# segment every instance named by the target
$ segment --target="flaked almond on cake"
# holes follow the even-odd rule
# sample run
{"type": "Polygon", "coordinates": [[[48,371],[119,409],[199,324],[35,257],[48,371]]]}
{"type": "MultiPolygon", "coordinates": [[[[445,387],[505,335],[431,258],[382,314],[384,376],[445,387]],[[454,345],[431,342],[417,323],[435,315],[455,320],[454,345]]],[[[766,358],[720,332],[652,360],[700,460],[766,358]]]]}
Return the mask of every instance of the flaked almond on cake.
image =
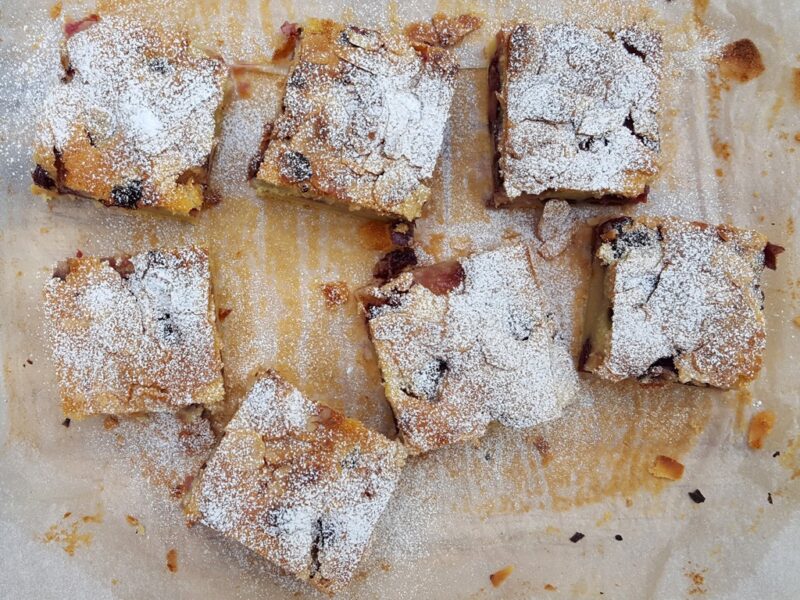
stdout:
{"type": "Polygon", "coordinates": [[[534,271],[528,249],[523,245],[510,245],[457,260],[405,271],[384,285],[363,289],[359,295],[382,373],[386,395],[392,407],[402,441],[414,453],[427,452],[449,444],[481,437],[492,420],[513,427],[528,427],[560,416],[563,408],[573,400],[577,387],[577,373],[566,347],[559,338],[556,325],[534,271]]]}
{"type": "Polygon", "coordinates": [[[207,191],[208,168],[215,149],[227,84],[227,69],[222,62],[191,46],[186,34],[150,28],[122,16],[91,16],[67,26],[62,51],[63,76],[43,105],[34,151],[35,168],[33,172],[34,191],[53,196],[65,194],[95,199],[106,205],[134,209],[146,208],[177,215],[186,215],[200,208],[211,199],[207,191]]]}

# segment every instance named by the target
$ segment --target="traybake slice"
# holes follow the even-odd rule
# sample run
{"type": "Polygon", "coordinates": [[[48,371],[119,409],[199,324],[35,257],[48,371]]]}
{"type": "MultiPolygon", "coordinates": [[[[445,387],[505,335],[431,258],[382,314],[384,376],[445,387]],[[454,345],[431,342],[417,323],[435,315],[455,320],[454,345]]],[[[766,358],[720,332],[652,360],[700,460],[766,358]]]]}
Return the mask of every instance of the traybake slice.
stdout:
{"type": "Polygon", "coordinates": [[[386,507],[402,469],[406,454],[402,446],[325,406],[309,400],[275,373],[269,372],[257,378],[227,428],[221,443],[196,480],[185,508],[190,523],[200,522],[238,541],[286,571],[324,591],[335,592],[351,579],[366,548],[376,523],[386,507]]]}
{"type": "Polygon", "coordinates": [[[760,233],[724,225],[715,226],[672,218],[622,217],[601,223],[596,229],[592,280],[585,329],[585,340],[580,363],[583,369],[613,381],[634,378],[644,381],[663,380],[725,388],[738,387],[754,379],[761,367],[765,345],[765,325],[761,276],[765,266],[775,269],[775,255],[784,249],[769,243],[760,233]]]}
{"type": "Polygon", "coordinates": [[[175,250],[154,250],[129,257],[107,258],[82,257],[70,259],[59,265],[44,289],[45,330],[55,364],[63,410],[67,417],[80,418],[96,414],[128,414],[148,411],[173,412],[192,405],[201,405],[213,411],[222,401],[224,395],[221,360],[215,324],[216,316],[211,290],[208,256],[203,249],[189,247],[175,250]]]}
{"type": "Polygon", "coordinates": [[[393,409],[401,439],[412,453],[428,452],[445,445],[482,436],[491,420],[513,427],[527,427],[558,417],[576,393],[577,373],[566,348],[558,338],[556,327],[533,269],[528,249],[522,245],[512,245],[453,261],[405,272],[386,284],[361,291],[360,298],[383,377],[386,395],[393,409]]]}
{"type": "Polygon", "coordinates": [[[147,208],[178,215],[186,215],[202,207],[209,196],[206,189],[209,165],[215,148],[218,128],[227,87],[227,71],[223,63],[192,47],[185,35],[145,27],[125,17],[93,15],[77,23],[68,24],[62,51],[63,76],[43,105],[41,121],[38,125],[34,155],[36,166],[33,172],[34,190],[50,196],[69,194],[97,200],[107,205],[135,209],[147,208]]]}
{"type": "Polygon", "coordinates": [[[646,199],[648,184],[656,174],[660,142],[658,120],[659,92],[662,51],[660,35],[644,29],[630,28],[612,32],[570,24],[554,24],[541,27],[520,23],[498,32],[496,52],[489,69],[490,100],[488,117],[495,150],[494,165],[495,191],[490,201],[491,206],[527,204],[550,198],[618,203],[638,202],[646,199]]]}
{"type": "Polygon", "coordinates": [[[260,154],[251,165],[252,184],[266,198],[283,196],[309,198],[373,217],[412,220],[417,218],[430,195],[429,182],[439,156],[456,81],[457,62],[448,50],[400,35],[376,31],[325,21],[312,21],[303,28],[295,60],[286,84],[282,113],[267,129],[260,154]]]}

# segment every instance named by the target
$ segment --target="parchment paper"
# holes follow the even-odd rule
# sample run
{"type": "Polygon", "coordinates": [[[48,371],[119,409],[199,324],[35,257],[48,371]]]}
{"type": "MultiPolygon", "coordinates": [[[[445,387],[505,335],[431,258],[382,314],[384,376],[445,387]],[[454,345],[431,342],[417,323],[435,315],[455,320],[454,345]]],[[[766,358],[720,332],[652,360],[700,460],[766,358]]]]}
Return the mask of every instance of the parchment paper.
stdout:
{"type": "MultiPolygon", "coordinates": [[[[371,348],[354,302],[328,308],[320,289],[325,282],[344,281],[351,290],[367,282],[375,260],[386,250],[385,230],[362,219],[305,203],[258,200],[243,180],[247,161],[257,148],[262,125],[279,107],[281,66],[237,74],[238,97],[228,111],[213,183],[224,201],[188,223],[113,210],[82,200],[45,201],[29,193],[30,145],[37,104],[58,76],[58,42],[63,18],[118,11],[191,28],[196,41],[221,53],[231,63],[265,63],[278,43],[281,22],[317,15],[386,28],[429,17],[433,12],[474,10],[487,24],[458,50],[463,66],[432,199],[416,230],[427,260],[441,260],[518,237],[536,247],[537,209],[487,211],[482,204],[491,187],[489,140],[485,122],[487,45],[504,19],[575,20],[607,27],[644,19],[663,30],[667,56],[663,102],[664,167],[647,204],[625,212],[667,214],[758,228],[787,249],[776,272],[764,273],[769,344],[763,373],[748,391],[723,393],[679,386],[608,385],[583,375],[580,401],[560,420],[525,432],[494,429],[479,444],[451,448],[410,462],[354,581],[342,598],[687,598],[796,598],[800,589],[799,395],[800,273],[795,226],[800,198],[800,4],[794,0],[653,0],[647,3],[537,0],[525,3],[415,2],[271,2],[267,0],[152,1],[49,4],[6,0],[0,3],[0,178],[0,251],[2,372],[0,380],[0,598],[280,598],[316,596],[237,545],[201,527],[185,528],[178,500],[188,476],[209,452],[214,440],[208,430],[184,431],[170,418],[109,421],[99,418],[63,426],[50,360],[40,340],[40,291],[53,263],[76,252],[103,255],[195,242],[211,251],[217,306],[232,310],[222,324],[226,385],[234,403],[249,372],[261,366],[274,367],[311,397],[330,404],[387,434],[394,434],[371,348]],[[723,81],[708,58],[724,44],[749,37],[759,48],[766,70],[750,82],[723,81]],[[766,407],[778,415],[775,429],[760,452],[747,448],[746,429],[751,414],[766,407]],[[658,453],[674,457],[687,466],[681,481],[654,479],[647,470],[658,453]],[[516,568],[501,588],[492,588],[488,575],[509,564],[516,568]],[[707,500],[694,504],[686,494],[698,487],[707,500]],[[174,548],[178,566],[168,569],[167,553],[174,548]],[[569,542],[576,530],[586,538],[569,542]]],[[[577,354],[589,266],[589,221],[618,211],[612,208],[580,207],[581,226],[565,254],[536,264],[563,329],[577,354]]]]}

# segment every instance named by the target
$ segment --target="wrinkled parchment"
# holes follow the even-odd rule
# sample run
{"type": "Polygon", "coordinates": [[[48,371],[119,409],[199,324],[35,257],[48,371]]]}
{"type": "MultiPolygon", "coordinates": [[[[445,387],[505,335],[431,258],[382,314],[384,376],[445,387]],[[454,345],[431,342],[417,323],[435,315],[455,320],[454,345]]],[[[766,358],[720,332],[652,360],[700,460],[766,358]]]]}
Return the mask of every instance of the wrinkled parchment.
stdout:
{"type": "MultiPolygon", "coordinates": [[[[416,230],[427,260],[440,260],[515,238],[536,246],[537,209],[487,212],[482,202],[491,189],[490,154],[485,124],[487,44],[503,19],[574,20],[605,26],[646,18],[663,31],[667,55],[663,104],[664,166],[647,205],[630,210],[754,226],[785,247],[777,272],[764,274],[769,347],[764,370],[748,393],[603,384],[583,376],[580,401],[559,421],[525,432],[494,429],[479,445],[449,449],[410,463],[353,584],[341,597],[368,598],[590,597],[629,598],[795,598],[800,585],[798,458],[798,425],[800,280],[794,220],[800,216],[800,100],[798,92],[800,4],[791,0],[725,1],[653,0],[647,3],[536,0],[516,9],[511,2],[480,3],[486,26],[457,50],[463,66],[432,200],[416,230]],[[721,44],[748,37],[759,47],[766,70],[748,83],[722,82],[707,59],[721,44]],[[746,428],[750,415],[765,408],[777,413],[776,427],[760,452],[746,448],[746,428]],[[682,481],[656,480],[646,472],[656,454],[671,455],[687,465],[682,481]],[[492,589],[488,575],[509,564],[516,567],[502,588],[492,589]],[[686,494],[699,487],[707,500],[695,505],[686,494]],[[586,538],[569,542],[576,530],[586,538]]],[[[248,373],[261,366],[275,367],[312,398],[330,403],[385,434],[393,433],[375,362],[353,300],[329,308],[320,290],[325,282],[344,281],[351,290],[368,281],[373,263],[386,249],[380,229],[359,218],[300,203],[258,201],[243,180],[247,160],[257,148],[261,127],[279,107],[281,65],[239,72],[213,180],[224,202],[189,223],[105,209],[84,201],[45,202],[29,193],[29,149],[37,103],[57,75],[60,18],[116,9],[190,27],[197,41],[235,63],[265,63],[279,40],[277,29],[284,20],[326,15],[368,25],[404,24],[442,10],[454,13],[471,7],[467,2],[261,2],[240,0],[166,3],[144,0],[137,2],[66,3],[55,21],[48,2],[6,3],[0,9],[0,123],[3,201],[0,205],[0,276],[2,283],[0,429],[0,598],[279,598],[313,594],[242,549],[204,529],[184,527],[177,496],[212,444],[208,431],[190,431],[180,442],[177,427],[148,419],[112,423],[100,418],[63,426],[49,358],[40,341],[39,293],[53,263],[77,251],[105,255],[190,241],[210,248],[217,305],[232,310],[221,326],[229,396],[234,404],[248,373]],[[177,551],[177,572],[168,571],[166,554],[177,551]]],[[[616,212],[611,208],[578,207],[581,226],[564,254],[536,265],[565,336],[576,352],[588,273],[589,220],[616,212]]]]}

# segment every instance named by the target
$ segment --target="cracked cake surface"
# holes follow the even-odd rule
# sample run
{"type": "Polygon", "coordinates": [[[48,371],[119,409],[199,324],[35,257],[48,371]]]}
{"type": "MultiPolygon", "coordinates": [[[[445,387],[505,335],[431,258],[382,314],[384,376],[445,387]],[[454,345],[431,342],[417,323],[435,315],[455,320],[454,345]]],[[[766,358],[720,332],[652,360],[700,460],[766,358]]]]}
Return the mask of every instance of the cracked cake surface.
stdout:
{"type": "Polygon", "coordinates": [[[780,251],[758,232],[722,225],[716,226],[674,218],[623,217],[600,224],[596,230],[593,277],[587,314],[582,368],[611,381],[637,377],[643,381],[664,380],[723,388],[737,387],[754,379],[760,370],[765,346],[764,298],[760,286],[764,264],[774,267],[774,254],[780,251]]]}
{"type": "Polygon", "coordinates": [[[380,32],[326,21],[313,21],[303,28],[297,55],[286,84],[282,113],[266,132],[263,152],[253,166],[253,184],[262,195],[306,197],[377,217],[414,220],[431,193],[428,185],[440,153],[456,80],[457,62],[447,49],[408,39],[405,35],[380,32]]]}
{"type": "Polygon", "coordinates": [[[335,592],[351,579],[366,548],[376,523],[386,507],[403,467],[406,454],[401,445],[324,405],[312,402],[274,372],[259,374],[227,428],[222,441],[195,482],[185,508],[190,522],[200,522],[238,541],[283,569],[324,591],[335,592]]]}
{"type": "Polygon", "coordinates": [[[576,393],[577,373],[566,347],[558,337],[556,326],[535,276],[528,249],[522,245],[510,245],[462,259],[405,272],[383,286],[362,290],[360,297],[383,376],[386,395],[391,404],[403,442],[413,452],[426,452],[451,443],[481,437],[492,420],[513,427],[527,427],[558,417],[576,393]]]}
{"type": "Polygon", "coordinates": [[[106,258],[83,257],[70,259],[59,265],[44,289],[45,333],[53,354],[64,414],[73,419],[95,414],[127,414],[141,412],[174,412],[196,403],[212,410],[223,401],[222,366],[215,327],[216,316],[211,291],[208,257],[203,249],[188,247],[172,251],[154,250],[130,257],[106,258]]]}
{"type": "Polygon", "coordinates": [[[67,27],[62,49],[63,76],[44,103],[34,150],[35,169],[33,173],[34,190],[49,195],[68,194],[95,199],[107,205],[128,208],[149,208],[184,216],[204,204],[209,164],[216,144],[216,134],[227,86],[227,71],[223,63],[192,47],[185,34],[149,28],[125,17],[92,15],[67,27]]]}
{"type": "Polygon", "coordinates": [[[610,203],[641,201],[646,198],[647,185],[657,172],[657,161],[660,145],[658,118],[660,73],[662,60],[661,38],[657,33],[639,28],[630,28],[608,33],[598,29],[570,24],[554,24],[541,27],[520,24],[503,30],[497,35],[497,50],[489,70],[490,94],[489,120],[495,146],[495,193],[490,204],[496,206],[553,198],[576,200],[597,200],[610,203]]]}

